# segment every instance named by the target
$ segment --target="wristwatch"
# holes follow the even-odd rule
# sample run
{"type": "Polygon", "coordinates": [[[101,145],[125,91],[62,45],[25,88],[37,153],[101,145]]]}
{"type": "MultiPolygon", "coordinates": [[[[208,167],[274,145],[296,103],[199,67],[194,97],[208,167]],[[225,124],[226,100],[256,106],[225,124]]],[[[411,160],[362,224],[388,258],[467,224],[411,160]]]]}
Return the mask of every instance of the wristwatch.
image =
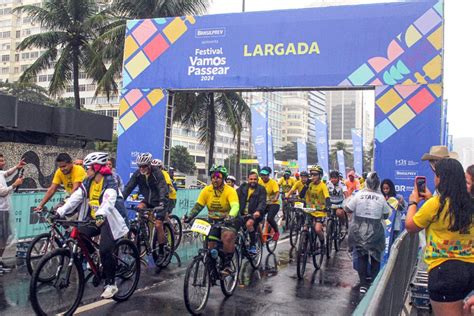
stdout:
{"type": "Polygon", "coordinates": [[[408,204],[408,208],[409,207],[412,205],[418,206],[418,203],[414,201],[410,201],[408,204]]]}

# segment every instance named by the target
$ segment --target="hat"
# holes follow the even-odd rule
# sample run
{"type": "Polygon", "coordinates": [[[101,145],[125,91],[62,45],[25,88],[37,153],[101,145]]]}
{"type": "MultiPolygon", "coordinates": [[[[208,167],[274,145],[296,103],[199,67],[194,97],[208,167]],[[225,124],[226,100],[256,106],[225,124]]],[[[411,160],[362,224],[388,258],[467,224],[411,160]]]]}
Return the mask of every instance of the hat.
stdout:
{"type": "Polygon", "coordinates": [[[431,160],[440,160],[445,158],[449,158],[458,159],[459,157],[457,153],[455,152],[449,152],[447,147],[445,146],[432,146],[430,149],[429,153],[425,153],[422,157],[421,159],[422,161],[431,160]]]}
{"type": "Polygon", "coordinates": [[[270,167],[266,166],[261,169],[259,174],[262,175],[270,175],[272,171],[270,167]]]}

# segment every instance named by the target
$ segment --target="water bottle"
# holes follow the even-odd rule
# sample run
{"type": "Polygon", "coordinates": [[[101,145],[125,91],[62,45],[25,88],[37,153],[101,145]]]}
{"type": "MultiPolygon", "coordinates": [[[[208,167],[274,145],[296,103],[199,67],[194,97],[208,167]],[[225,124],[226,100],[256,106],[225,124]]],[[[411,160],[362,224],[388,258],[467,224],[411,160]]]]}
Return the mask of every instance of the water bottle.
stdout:
{"type": "Polygon", "coordinates": [[[216,259],[218,256],[218,250],[216,249],[211,249],[210,252],[211,257],[214,259],[216,259]]]}

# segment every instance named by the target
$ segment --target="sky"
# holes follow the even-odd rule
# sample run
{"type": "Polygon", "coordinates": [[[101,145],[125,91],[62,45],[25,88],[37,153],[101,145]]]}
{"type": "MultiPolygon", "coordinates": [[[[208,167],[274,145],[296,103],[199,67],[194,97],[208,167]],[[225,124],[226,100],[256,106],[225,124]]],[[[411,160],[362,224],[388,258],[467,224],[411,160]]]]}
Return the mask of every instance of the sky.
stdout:
{"type": "MultiPolygon", "coordinates": [[[[471,91],[474,86],[468,86],[471,82],[470,73],[474,71],[474,62],[470,60],[474,55],[472,50],[468,49],[468,38],[472,38],[471,33],[474,29],[474,19],[471,14],[474,10],[474,0],[445,0],[445,44],[444,67],[444,97],[448,102],[448,111],[449,133],[456,137],[474,137],[474,134],[469,127],[474,117],[474,95],[471,91]],[[469,36],[464,40],[463,35],[469,36]]],[[[347,0],[343,1],[323,0],[245,0],[245,11],[252,11],[274,10],[283,9],[300,8],[320,6],[322,2],[326,5],[395,2],[396,1],[368,0],[347,0]]],[[[213,0],[209,10],[210,14],[242,12],[242,0],[213,0]]]]}

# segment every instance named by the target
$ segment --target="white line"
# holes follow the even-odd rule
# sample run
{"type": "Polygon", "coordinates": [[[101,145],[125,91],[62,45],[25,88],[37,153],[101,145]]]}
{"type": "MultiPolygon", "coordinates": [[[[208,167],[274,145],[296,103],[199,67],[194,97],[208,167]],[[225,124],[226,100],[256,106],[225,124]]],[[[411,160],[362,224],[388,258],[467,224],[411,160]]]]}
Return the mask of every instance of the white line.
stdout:
{"type": "Polygon", "coordinates": [[[111,299],[103,299],[96,302],[79,307],[74,314],[76,315],[99,307],[103,306],[112,302],[114,301],[111,299]]]}

